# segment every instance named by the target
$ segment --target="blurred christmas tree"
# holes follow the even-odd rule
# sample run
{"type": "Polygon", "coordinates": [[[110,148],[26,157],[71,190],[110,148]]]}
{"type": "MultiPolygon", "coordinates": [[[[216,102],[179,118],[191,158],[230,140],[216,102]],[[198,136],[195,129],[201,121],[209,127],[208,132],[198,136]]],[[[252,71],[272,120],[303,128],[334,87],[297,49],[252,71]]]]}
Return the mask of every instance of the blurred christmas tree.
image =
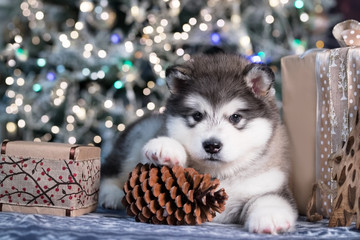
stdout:
{"type": "Polygon", "coordinates": [[[4,0],[0,2],[1,29],[0,43],[2,48],[0,58],[0,140],[9,139],[17,139],[41,141],[51,141],[100,145],[106,155],[117,132],[125,129],[128,123],[149,112],[162,111],[167,92],[165,81],[165,70],[169,65],[188,60],[192,54],[205,50],[211,46],[217,46],[246,55],[253,61],[260,61],[269,63],[279,75],[279,61],[282,56],[297,53],[302,53],[308,48],[316,46],[321,48],[325,45],[322,37],[329,24],[328,10],[334,6],[335,1],[275,0],[229,0],[225,1],[215,0],[200,1],[186,0],[123,0],[42,0],[4,0]]]}

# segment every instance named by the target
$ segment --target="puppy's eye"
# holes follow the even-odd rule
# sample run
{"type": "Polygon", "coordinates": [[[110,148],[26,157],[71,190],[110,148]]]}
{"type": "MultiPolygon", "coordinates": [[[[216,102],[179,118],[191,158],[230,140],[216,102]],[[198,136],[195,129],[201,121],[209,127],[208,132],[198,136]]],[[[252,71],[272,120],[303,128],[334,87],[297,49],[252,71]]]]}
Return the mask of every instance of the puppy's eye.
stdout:
{"type": "Polygon", "coordinates": [[[234,114],[229,117],[229,121],[234,124],[235,124],[239,123],[242,118],[243,117],[239,114],[234,114]]]}
{"type": "Polygon", "coordinates": [[[193,118],[196,122],[200,122],[203,118],[203,114],[199,112],[195,112],[192,116],[193,118]]]}

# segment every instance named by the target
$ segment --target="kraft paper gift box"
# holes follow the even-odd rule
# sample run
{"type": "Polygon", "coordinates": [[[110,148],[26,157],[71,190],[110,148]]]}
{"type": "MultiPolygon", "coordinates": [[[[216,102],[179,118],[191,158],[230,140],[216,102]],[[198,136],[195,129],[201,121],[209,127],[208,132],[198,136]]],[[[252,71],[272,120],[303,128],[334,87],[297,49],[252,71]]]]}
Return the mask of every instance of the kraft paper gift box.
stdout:
{"type": "Polygon", "coordinates": [[[317,191],[316,211],[326,217],[330,217],[332,201],[336,196],[328,193],[336,189],[336,184],[332,177],[332,169],[328,161],[328,157],[339,149],[346,140],[352,128],[358,106],[358,99],[360,95],[360,48],[355,46],[360,46],[360,22],[349,20],[334,26],[333,34],[340,44],[341,48],[326,50],[309,51],[300,56],[296,55],[284,57],[281,61],[283,96],[283,112],[284,122],[287,128],[291,145],[290,153],[292,161],[292,167],[291,180],[294,196],[298,206],[299,213],[303,215],[307,214],[307,205],[312,193],[314,183],[322,184],[322,188],[329,191],[317,191]]]}
{"type": "Polygon", "coordinates": [[[57,143],[42,143],[23,141],[3,141],[1,148],[0,171],[0,211],[12,211],[28,213],[50,214],[64,216],[78,216],[95,210],[97,206],[98,194],[100,179],[100,148],[89,146],[82,146],[57,143]]]}

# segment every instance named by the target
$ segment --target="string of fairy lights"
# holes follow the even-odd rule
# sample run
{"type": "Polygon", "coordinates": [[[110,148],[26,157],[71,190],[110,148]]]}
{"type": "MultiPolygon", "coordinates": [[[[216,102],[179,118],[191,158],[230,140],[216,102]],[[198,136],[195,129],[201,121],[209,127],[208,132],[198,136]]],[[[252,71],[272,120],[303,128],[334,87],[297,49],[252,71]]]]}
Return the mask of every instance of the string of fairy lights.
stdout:
{"type": "MultiPolygon", "coordinates": [[[[107,0],[82,0],[78,2],[78,14],[71,14],[62,21],[55,18],[61,13],[59,8],[40,0],[23,0],[19,7],[21,23],[27,25],[28,31],[18,23],[8,25],[8,42],[0,55],[9,71],[4,79],[5,99],[0,104],[4,105],[5,112],[0,118],[5,127],[4,139],[21,135],[24,140],[45,141],[59,141],[71,143],[100,144],[106,139],[112,139],[116,131],[123,131],[129,122],[150,112],[164,112],[164,100],[167,95],[165,80],[165,68],[171,64],[179,63],[190,59],[191,51],[189,45],[199,45],[220,46],[224,44],[233,45],[254,62],[268,62],[274,59],[274,55],[266,51],[266,46],[261,50],[254,49],[253,38],[244,24],[252,20],[240,11],[245,1],[233,0],[224,1],[216,0],[200,1],[199,11],[186,19],[180,21],[180,14],[195,2],[188,0],[183,1],[173,0],[143,1],[133,0],[118,4],[117,8],[126,13],[123,24],[132,27],[126,32],[115,25],[119,23],[116,7],[107,0]],[[153,77],[144,79],[142,72],[143,61],[150,66],[153,77]],[[136,89],[137,87],[142,89],[140,97],[136,89]],[[118,97],[120,92],[124,97],[118,97]],[[31,72],[31,68],[38,69],[31,72]]],[[[298,21],[307,25],[311,19],[310,9],[316,14],[321,14],[325,11],[323,1],[287,0],[267,0],[262,2],[264,9],[261,17],[266,29],[271,29],[270,37],[276,39],[287,32],[275,26],[284,26],[284,21],[278,18],[285,18],[291,9],[296,9],[298,21]]],[[[291,43],[289,48],[277,52],[283,53],[303,53],[307,47],[305,40],[287,36],[291,43]]],[[[315,47],[322,48],[324,44],[323,40],[318,40],[315,47]]]]}

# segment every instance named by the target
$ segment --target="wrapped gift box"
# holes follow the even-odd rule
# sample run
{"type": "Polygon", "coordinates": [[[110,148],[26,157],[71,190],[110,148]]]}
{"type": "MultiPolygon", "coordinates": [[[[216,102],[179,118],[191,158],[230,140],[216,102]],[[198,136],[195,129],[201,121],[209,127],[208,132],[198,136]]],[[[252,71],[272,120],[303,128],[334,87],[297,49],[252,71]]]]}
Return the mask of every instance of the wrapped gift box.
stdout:
{"type": "Polygon", "coordinates": [[[283,116],[284,122],[287,128],[291,145],[291,157],[292,163],[291,184],[300,214],[306,214],[306,205],[312,191],[312,186],[316,180],[315,174],[316,172],[315,153],[316,140],[316,88],[315,61],[317,52],[314,51],[302,56],[293,55],[282,58],[281,60],[283,104],[283,116]]]}
{"type": "Polygon", "coordinates": [[[57,143],[43,143],[23,141],[4,141],[1,147],[0,174],[0,211],[14,211],[28,213],[50,214],[64,216],[78,216],[95,210],[97,206],[98,194],[100,179],[100,148],[89,146],[81,146],[57,143]]]}
{"type": "Polygon", "coordinates": [[[358,106],[358,99],[360,95],[360,48],[355,46],[360,46],[360,24],[353,20],[349,20],[335,26],[333,34],[343,48],[327,50],[311,50],[300,56],[289,56],[282,58],[281,62],[283,90],[283,105],[284,121],[289,133],[291,145],[292,170],[291,179],[294,194],[300,214],[307,214],[307,204],[312,194],[314,182],[322,185],[323,190],[317,193],[316,211],[328,218],[332,210],[332,201],[335,197],[336,183],[332,178],[332,169],[328,160],[329,156],[341,148],[352,128],[358,106]]]}

